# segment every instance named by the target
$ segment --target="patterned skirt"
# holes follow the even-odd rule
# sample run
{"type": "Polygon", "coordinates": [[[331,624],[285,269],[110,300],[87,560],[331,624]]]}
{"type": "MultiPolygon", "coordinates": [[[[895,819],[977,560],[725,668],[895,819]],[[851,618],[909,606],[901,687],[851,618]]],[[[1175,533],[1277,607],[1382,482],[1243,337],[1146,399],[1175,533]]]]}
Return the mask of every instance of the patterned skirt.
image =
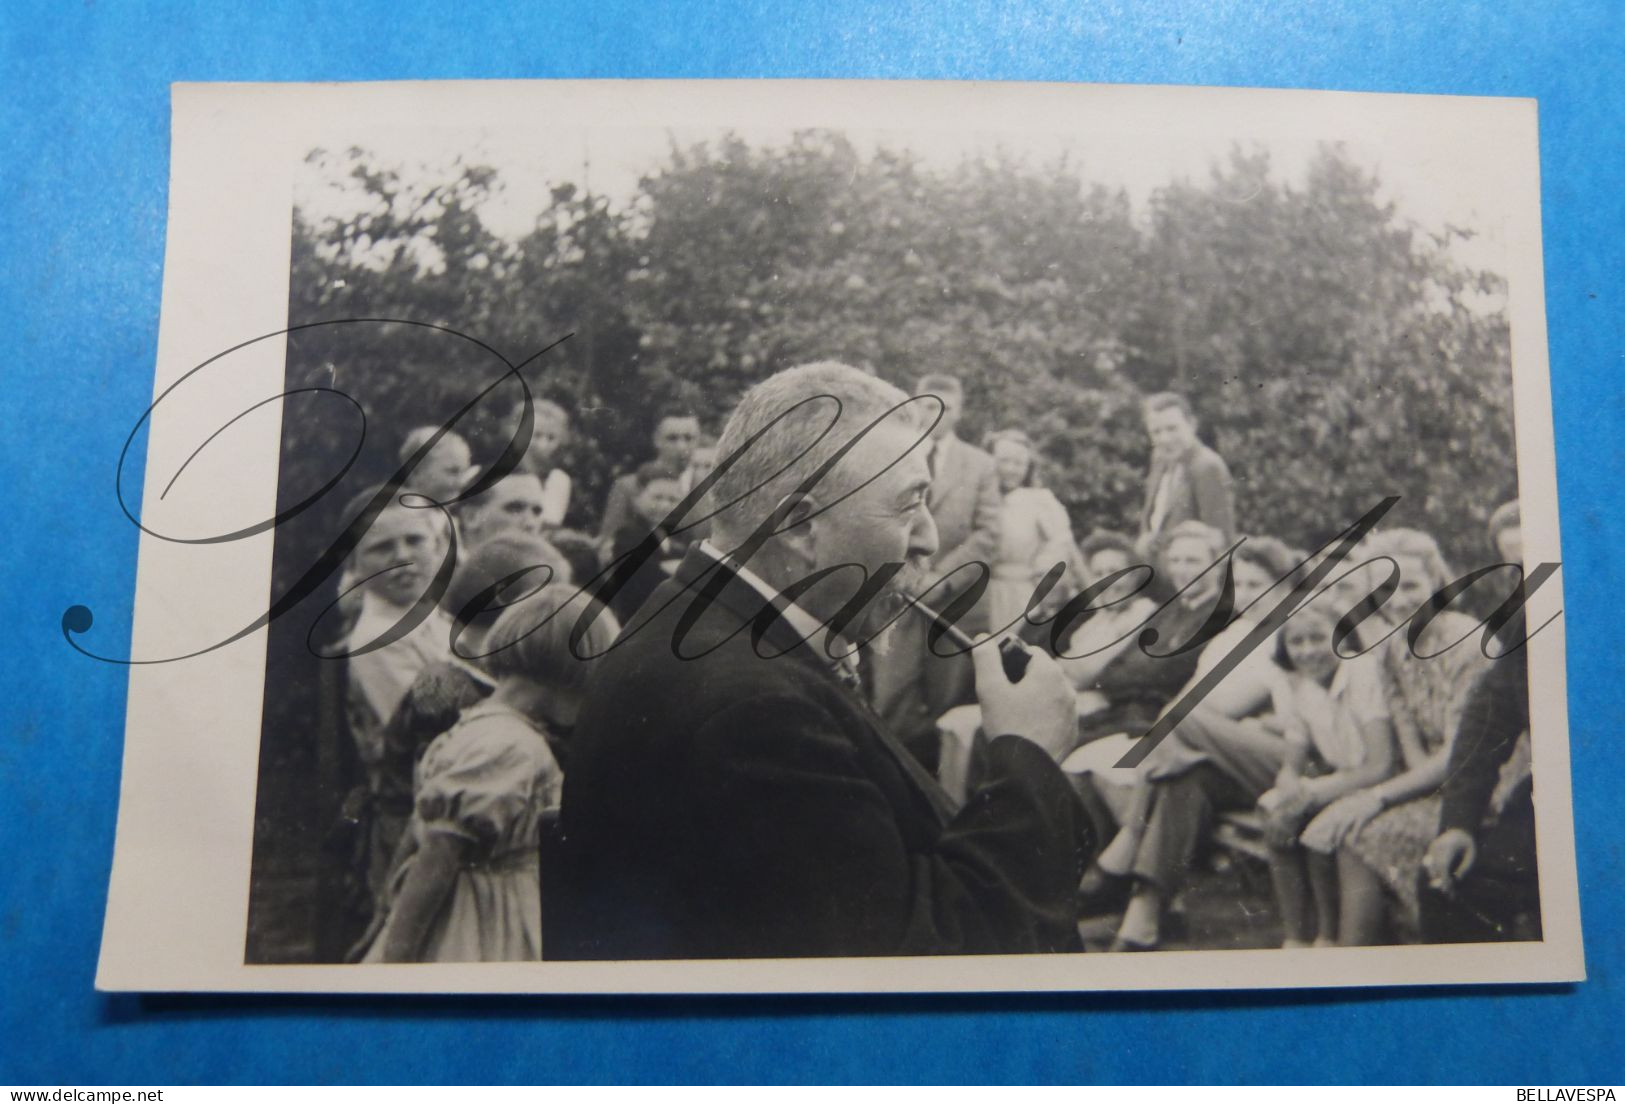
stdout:
{"type": "Polygon", "coordinates": [[[1416,932],[1419,925],[1419,908],[1417,882],[1422,860],[1427,848],[1438,834],[1441,800],[1437,795],[1428,795],[1384,810],[1366,824],[1352,841],[1344,843],[1348,850],[1379,876],[1396,897],[1401,909],[1399,919],[1405,932],[1416,932]]]}

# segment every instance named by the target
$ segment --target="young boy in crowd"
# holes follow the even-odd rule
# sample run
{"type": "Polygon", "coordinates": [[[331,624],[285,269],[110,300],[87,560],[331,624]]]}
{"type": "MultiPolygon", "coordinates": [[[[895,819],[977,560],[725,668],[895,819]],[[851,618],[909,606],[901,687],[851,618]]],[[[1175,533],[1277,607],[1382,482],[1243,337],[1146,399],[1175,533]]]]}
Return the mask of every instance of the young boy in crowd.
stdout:
{"type": "Polygon", "coordinates": [[[635,518],[617,530],[612,546],[610,569],[604,578],[607,603],[624,626],[659,585],[674,573],[691,540],[690,534],[673,534],[666,521],[685,495],[680,482],[657,464],[651,463],[638,468],[638,488],[632,504],[635,518]]]}

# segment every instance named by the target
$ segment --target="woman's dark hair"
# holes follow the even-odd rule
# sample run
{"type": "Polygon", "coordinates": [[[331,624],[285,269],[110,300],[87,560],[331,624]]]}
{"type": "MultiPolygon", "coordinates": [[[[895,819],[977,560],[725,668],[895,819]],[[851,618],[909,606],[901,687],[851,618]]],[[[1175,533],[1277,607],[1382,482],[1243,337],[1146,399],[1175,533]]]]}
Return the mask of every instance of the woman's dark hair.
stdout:
{"type": "MultiPolygon", "coordinates": [[[[1272,658],[1276,665],[1285,671],[1296,671],[1295,667],[1291,660],[1286,647],[1285,638],[1288,628],[1292,623],[1290,619],[1276,633],[1274,650],[1272,658]]],[[[1307,602],[1291,614],[1294,618],[1306,613],[1327,618],[1335,628],[1339,619],[1337,614],[1326,606],[1324,600],[1307,602]]]]}
{"type": "Polygon", "coordinates": [[[668,468],[656,461],[649,461],[639,466],[633,474],[637,485],[640,490],[646,487],[651,483],[662,480],[675,482],[679,481],[679,476],[674,474],[668,468]]]}
{"type": "Polygon", "coordinates": [[[1121,532],[1104,529],[1096,529],[1083,539],[1079,546],[1079,552],[1086,562],[1102,551],[1109,550],[1121,551],[1132,559],[1136,553],[1133,539],[1121,532]]]}
{"type": "Polygon", "coordinates": [[[584,586],[595,578],[601,570],[598,542],[591,535],[572,529],[556,529],[549,534],[548,540],[568,564],[569,572],[569,582],[579,587],[584,586]]]}
{"type": "Polygon", "coordinates": [[[1026,432],[1017,428],[1008,428],[989,433],[984,439],[983,446],[990,454],[999,442],[1006,441],[1016,444],[1026,449],[1029,458],[1027,467],[1018,485],[1022,487],[1030,487],[1038,485],[1037,474],[1039,463],[1039,452],[1037,446],[1026,432]]]}
{"type": "Polygon", "coordinates": [[[1291,574],[1303,558],[1283,542],[1274,538],[1265,536],[1247,536],[1231,554],[1234,561],[1255,564],[1264,570],[1272,579],[1280,580],[1291,574]]]}

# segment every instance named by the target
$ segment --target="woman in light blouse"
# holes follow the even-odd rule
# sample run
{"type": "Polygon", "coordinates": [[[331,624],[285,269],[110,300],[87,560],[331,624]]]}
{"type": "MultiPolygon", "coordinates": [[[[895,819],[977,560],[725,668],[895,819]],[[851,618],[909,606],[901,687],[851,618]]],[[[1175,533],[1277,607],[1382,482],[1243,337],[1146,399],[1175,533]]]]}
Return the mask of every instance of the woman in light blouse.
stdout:
{"type": "Polygon", "coordinates": [[[994,458],[1003,499],[1000,526],[1000,540],[988,593],[991,624],[996,627],[1010,626],[1024,615],[1038,581],[1058,563],[1071,564],[1074,558],[1073,534],[1067,512],[1055,495],[1037,483],[1036,473],[1038,465],[1037,450],[1028,435],[1019,429],[1005,429],[988,436],[986,446],[994,458]]]}
{"type": "MultiPolygon", "coordinates": [[[[1417,881],[1424,853],[1437,832],[1440,812],[1439,790],[1448,769],[1451,740],[1458,727],[1468,692],[1489,663],[1477,644],[1473,618],[1446,609],[1433,617],[1412,647],[1407,631],[1398,629],[1378,647],[1383,687],[1393,724],[1399,772],[1331,803],[1305,828],[1300,842],[1312,850],[1336,855],[1340,896],[1339,942],[1344,945],[1369,945],[1381,939],[1388,899],[1395,900],[1401,935],[1413,935],[1418,925],[1417,881]]],[[[1377,534],[1370,543],[1374,554],[1391,558],[1397,572],[1397,586],[1389,602],[1397,609],[1393,624],[1405,622],[1453,578],[1433,538],[1417,530],[1397,529],[1377,534]]]]}

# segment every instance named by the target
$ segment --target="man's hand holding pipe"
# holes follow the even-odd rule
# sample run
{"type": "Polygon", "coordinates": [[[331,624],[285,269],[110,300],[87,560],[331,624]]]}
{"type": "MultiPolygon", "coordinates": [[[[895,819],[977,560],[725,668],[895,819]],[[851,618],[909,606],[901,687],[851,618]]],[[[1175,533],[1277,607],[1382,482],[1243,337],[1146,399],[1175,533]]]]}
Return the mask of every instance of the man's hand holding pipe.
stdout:
{"type": "Polygon", "coordinates": [[[1010,681],[997,642],[983,637],[972,651],[977,695],[982,709],[983,729],[990,739],[1005,735],[1018,735],[1040,746],[1057,764],[1075,749],[1079,738],[1072,684],[1052,657],[1036,650],[1030,651],[1026,670],[1018,683],[1010,681]]]}

